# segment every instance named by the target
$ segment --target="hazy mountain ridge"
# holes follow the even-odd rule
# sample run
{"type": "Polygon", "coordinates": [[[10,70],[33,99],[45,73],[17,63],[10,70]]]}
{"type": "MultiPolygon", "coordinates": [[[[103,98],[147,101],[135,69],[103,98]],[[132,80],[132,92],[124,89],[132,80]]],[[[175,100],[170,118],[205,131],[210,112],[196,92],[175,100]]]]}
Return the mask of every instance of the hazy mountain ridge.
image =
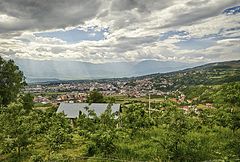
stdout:
{"type": "Polygon", "coordinates": [[[188,68],[193,67],[200,64],[192,63],[186,63],[170,61],[163,61],[147,60],[139,62],[119,62],[109,63],[95,64],[86,62],[74,61],[52,61],[48,60],[44,61],[34,60],[20,59],[15,61],[16,63],[24,73],[28,82],[54,81],[57,80],[76,80],[93,79],[112,78],[131,77],[151,74],[154,73],[163,73],[175,71],[188,68]]]}

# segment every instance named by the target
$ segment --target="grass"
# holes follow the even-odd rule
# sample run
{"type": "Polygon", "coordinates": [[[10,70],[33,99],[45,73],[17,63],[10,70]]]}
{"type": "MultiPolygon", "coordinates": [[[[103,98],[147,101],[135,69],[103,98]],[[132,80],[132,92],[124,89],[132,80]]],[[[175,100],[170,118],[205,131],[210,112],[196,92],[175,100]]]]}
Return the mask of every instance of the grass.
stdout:
{"type": "Polygon", "coordinates": [[[40,161],[41,158],[44,161],[65,161],[63,160],[71,161],[75,161],[73,160],[67,160],[70,159],[76,159],[76,157],[80,158],[85,157],[86,154],[87,144],[88,141],[84,138],[80,136],[77,134],[73,134],[73,143],[71,144],[64,144],[62,149],[58,151],[52,151],[50,154],[48,147],[45,142],[46,141],[39,140],[35,141],[35,145],[29,146],[27,151],[23,150],[20,157],[19,157],[15,154],[11,154],[11,153],[0,156],[0,161],[6,162],[10,162],[23,161],[25,162],[40,161]]]}
{"type": "Polygon", "coordinates": [[[53,105],[50,103],[45,104],[41,103],[34,103],[34,107],[36,108],[37,107],[51,107],[53,105]]]}
{"type": "Polygon", "coordinates": [[[33,108],[38,110],[42,110],[45,111],[50,108],[54,106],[50,103],[46,104],[38,103],[34,103],[34,107],[33,108]]]}
{"type": "Polygon", "coordinates": [[[200,104],[196,106],[198,107],[196,108],[201,109],[209,109],[206,105],[200,104]]]}

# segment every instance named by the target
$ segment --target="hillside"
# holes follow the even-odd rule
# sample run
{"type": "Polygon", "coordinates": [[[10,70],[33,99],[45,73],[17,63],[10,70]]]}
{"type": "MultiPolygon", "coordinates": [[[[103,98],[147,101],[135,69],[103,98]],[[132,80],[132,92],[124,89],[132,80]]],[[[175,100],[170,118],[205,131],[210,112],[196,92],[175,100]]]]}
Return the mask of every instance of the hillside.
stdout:
{"type": "Polygon", "coordinates": [[[240,81],[240,60],[236,61],[232,61],[222,62],[212,63],[196,67],[174,72],[162,74],[154,74],[149,76],[152,77],[152,81],[154,82],[154,87],[157,89],[167,90],[172,89],[176,89],[187,86],[198,85],[213,85],[227,83],[233,82],[240,81]],[[163,82],[169,83],[163,86],[162,84],[163,82]]]}
{"type": "MultiPolygon", "coordinates": [[[[155,89],[164,91],[180,89],[187,86],[202,85],[216,85],[220,84],[233,82],[240,81],[240,60],[235,61],[231,61],[211,63],[191,68],[186,68],[182,70],[171,72],[162,73],[158,73],[133,77],[118,78],[116,77],[101,79],[91,78],[93,79],[69,80],[60,80],[53,78],[34,78],[36,79],[31,78],[31,82],[46,83],[71,83],[90,82],[95,81],[103,83],[108,83],[117,81],[121,81],[126,82],[140,80],[150,78],[153,83],[155,89]]],[[[145,67],[138,64],[137,63],[136,67],[141,67],[140,71],[145,67]]],[[[155,62],[152,66],[158,65],[159,62],[155,62]]],[[[161,69],[160,66],[156,68],[161,69]]],[[[141,64],[145,64],[142,61],[141,64]]]]}

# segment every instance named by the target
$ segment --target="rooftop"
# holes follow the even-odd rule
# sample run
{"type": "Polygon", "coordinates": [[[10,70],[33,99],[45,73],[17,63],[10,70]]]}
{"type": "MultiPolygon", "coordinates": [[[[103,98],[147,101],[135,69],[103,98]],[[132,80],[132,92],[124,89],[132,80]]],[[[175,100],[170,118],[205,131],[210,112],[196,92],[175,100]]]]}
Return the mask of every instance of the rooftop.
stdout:
{"type": "MultiPolygon", "coordinates": [[[[94,110],[97,116],[100,116],[107,108],[108,104],[106,103],[94,103],[90,104],[86,103],[61,103],[58,108],[57,113],[63,112],[66,116],[68,118],[77,118],[79,116],[79,112],[81,112],[87,115],[88,113],[85,108],[87,107],[91,110],[94,110]]],[[[112,109],[112,113],[115,113],[120,111],[120,104],[112,104],[111,109],[112,109]]]]}

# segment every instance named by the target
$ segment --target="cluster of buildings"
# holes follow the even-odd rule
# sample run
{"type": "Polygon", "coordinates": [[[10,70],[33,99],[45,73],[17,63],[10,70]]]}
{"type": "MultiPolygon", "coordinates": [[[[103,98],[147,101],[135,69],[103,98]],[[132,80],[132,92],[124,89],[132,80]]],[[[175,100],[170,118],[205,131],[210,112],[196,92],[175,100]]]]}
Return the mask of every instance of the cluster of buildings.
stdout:
{"type": "Polygon", "coordinates": [[[84,93],[68,92],[64,94],[60,94],[54,95],[55,94],[47,95],[39,95],[34,97],[33,101],[36,103],[40,103],[45,104],[49,103],[56,104],[63,102],[76,103],[86,102],[87,98],[87,93],[84,93]]]}
{"type": "MultiPolygon", "coordinates": [[[[102,82],[104,81],[88,81],[80,83],[76,83],[72,82],[72,83],[49,84],[35,84],[29,85],[25,88],[25,92],[35,93],[39,95],[33,100],[36,102],[40,102],[44,103],[51,102],[62,102],[66,101],[71,102],[85,102],[88,93],[93,90],[96,89],[101,92],[104,96],[108,96],[119,95],[133,97],[142,97],[150,95],[148,94],[161,96],[162,95],[167,95],[170,93],[154,89],[153,83],[150,78],[143,78],[145,79],[127,80],[117,80],[102,82]],[[42,96],[46,96],[47,95],[45,94],[51,94],[51,99],[42,96]]],[[[165,82],[162,84],[166,84],[165,82]]]]}
{"type": "MultiPolygon", "coordinates": [[[[164,92],[156,88],[156,82],[153,83],[152,78],[150,77],[148,78],[137,79],[127,80],[113,80],[101,81],[103,80],[95,81],[89,81],[74,83],[74,82],[54,84],[33,84],[26,87],[24,91],[37,94],[34,99],[34,102],[44,104],[48,103],[57,104],[64,102],[73,103],[85,103],[89,92],[96,89],[105,96],[125,96],[138,98],[139,97],[145,97],[149,95],[161,96],[167,98],[171,101],[179,105],[183,110],[188,111],[189,109],[196,108],[196,106],[192,104],[193,100],[188,100],[185,95],[178,91],[168,91],[164,92]]],[[[173,85],[165,79],[163,78],[159,79],[157,84],[159,84],[160,88],[169,86],[173,85]]],[[[211,108],[213,107],[211,103],[207,103],[204,107],[211,108]]]]}
{"type": "Polygon", "coordinates": [[[40,103],[45,104],[52,102],[46,97],[44,97],[40,95],[35,97],[34,97],[33,101],[36,103],[40,103]]]}
{"type": "Polygon", "coordinates": [[[74,93],[67,93],[62,95],[58,95],[55,99],[55,101],[60,102],[68,101],[71,102],[85,102],[87,98],[87,94],[85,93],[78,93],[74,92],[76,93],[72,92],[74,93]]]}

